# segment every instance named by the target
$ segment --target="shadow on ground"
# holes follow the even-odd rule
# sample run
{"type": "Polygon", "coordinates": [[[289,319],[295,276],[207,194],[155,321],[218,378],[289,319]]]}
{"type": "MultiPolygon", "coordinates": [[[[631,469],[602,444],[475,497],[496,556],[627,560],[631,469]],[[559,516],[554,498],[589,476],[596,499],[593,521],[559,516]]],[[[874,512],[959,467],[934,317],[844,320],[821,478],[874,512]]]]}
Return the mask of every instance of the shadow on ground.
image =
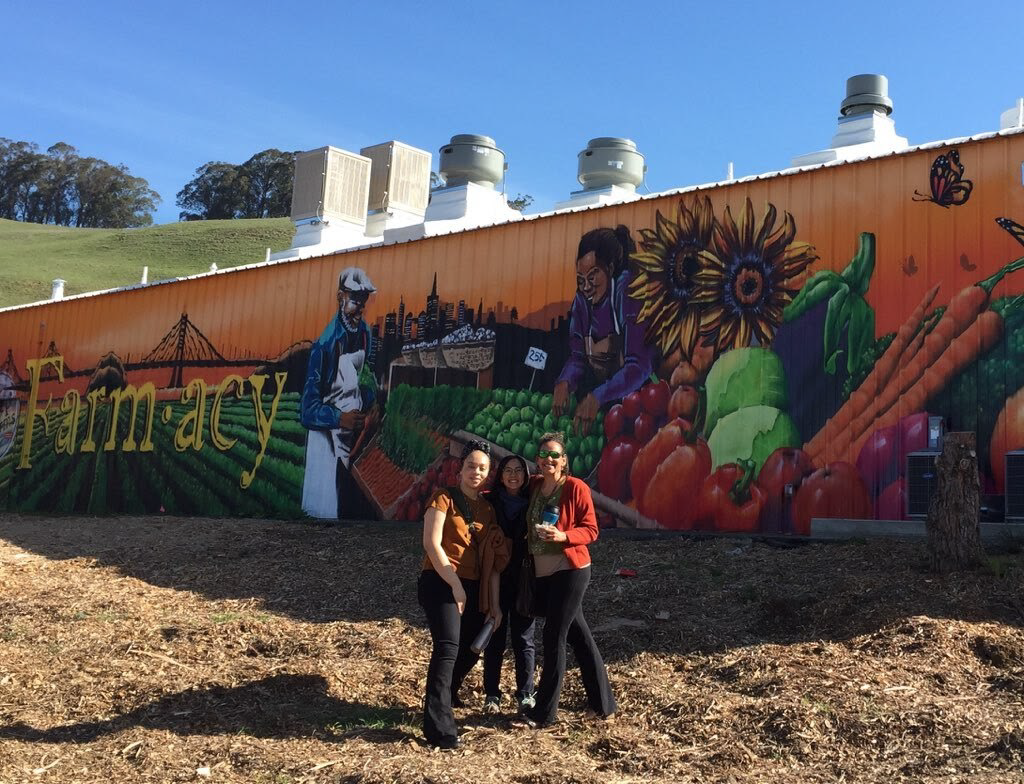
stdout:
{"type": "Polygon", "coordinates": [[[325,678],[314,675],[279,674],[234,687],[214,686],[192,689],[169,695],[107,720],[83,722],[38,730],[21,722],[0,727],[0,738],[33,742],[87,744],[100,737],[138,728],[164,730],[180,735],[241,735],[259,738],[316,738],[341,742],[353,736],[372,742],[389,743],[400,742],[415,737],[403,728],[419,720],[404,707],[372,706],[338,699],[329,695],[325,678]]]}

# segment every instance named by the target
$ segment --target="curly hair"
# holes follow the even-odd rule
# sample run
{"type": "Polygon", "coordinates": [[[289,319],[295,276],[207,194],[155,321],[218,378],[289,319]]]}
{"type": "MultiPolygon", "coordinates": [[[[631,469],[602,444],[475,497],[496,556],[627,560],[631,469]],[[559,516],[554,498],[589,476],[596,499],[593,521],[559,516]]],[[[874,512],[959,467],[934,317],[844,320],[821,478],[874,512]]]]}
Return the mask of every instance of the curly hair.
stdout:
{"type": "Polygon", "coordinates": [[[460,457],[460,461],[464,462],[472,451],[479,451],[490,457],[490,445],[488,442],[481,440],[473,439],[466,442],[462,450],[460,457]]]}

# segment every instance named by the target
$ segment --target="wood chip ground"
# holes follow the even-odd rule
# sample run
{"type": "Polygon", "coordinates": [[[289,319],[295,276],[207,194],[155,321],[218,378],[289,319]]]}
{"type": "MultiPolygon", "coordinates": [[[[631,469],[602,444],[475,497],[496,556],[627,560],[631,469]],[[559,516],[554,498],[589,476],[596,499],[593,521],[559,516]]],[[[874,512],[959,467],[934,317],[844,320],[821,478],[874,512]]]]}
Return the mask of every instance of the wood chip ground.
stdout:
{"type": "MultiPolygon", "coordinates": [[[[45,518],[0,515],[0,783],[19,782],[516,782],[537,784],[617,782],[1024,782],[1024,556],[1010,552],[991,555],[980,571],[941,576],[928,573],[923,544],[880,541],[776,547],[737,540],[630,540],[608,537],[593,546],[594,572],[585,607],[610,671],[621,712],[609,723],[585,716],[578,672],[569,672],[558,726],[540,732],[513,725],[511,709],[499,717],[483,714],[479,667],[471,676],[457,717],[463,730],[463,750],[446,754],[424,746],[418,723],[430,640],[414,593],[422,552],[416,526],[384,524],[344,527],[250,520],[45,518]],[[620,568],[636,570],[635,579],[616,576],[620,568]]],[[[514,682],[510,655],[502,683],[514,682]]]]}

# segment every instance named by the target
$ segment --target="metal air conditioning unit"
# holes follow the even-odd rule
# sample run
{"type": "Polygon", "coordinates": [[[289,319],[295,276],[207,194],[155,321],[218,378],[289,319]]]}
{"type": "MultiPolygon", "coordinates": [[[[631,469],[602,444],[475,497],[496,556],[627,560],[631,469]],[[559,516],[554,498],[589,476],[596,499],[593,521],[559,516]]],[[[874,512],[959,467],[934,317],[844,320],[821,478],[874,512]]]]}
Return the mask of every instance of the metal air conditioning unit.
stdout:
{"type": "Polygon", "coordinates": [[[1004,488],[1005,498],[1005,523],[1024,524],[1024,450],[1016,450],[1005,453],[1005,484],[1004,488]]]}
{"type": "Polygon", "coordinates": [[[423,216],[428,205],[431,167],[431,153],[396,141],[390,141],[364,148],[359,153],[372,161],[368,205],[369,211],[397,209],[423,216]]]}
{"type": "Polygon", "coordinates": [[[906,460],[906,516],[910,519],[922,519],[926,518],[930,501],[937,489],[938,475],[936,464],[939,452],[935,451],[920,451],[908,453],[906,460]]]}
{"type": "Polygon", "coordinates": [[[295,223],[308,220],[334,224],[345,224],[361,231],[365,228],[371,171],[371,159],[330,146],[326,146],[296,155],[291,217],[295,223]]]}

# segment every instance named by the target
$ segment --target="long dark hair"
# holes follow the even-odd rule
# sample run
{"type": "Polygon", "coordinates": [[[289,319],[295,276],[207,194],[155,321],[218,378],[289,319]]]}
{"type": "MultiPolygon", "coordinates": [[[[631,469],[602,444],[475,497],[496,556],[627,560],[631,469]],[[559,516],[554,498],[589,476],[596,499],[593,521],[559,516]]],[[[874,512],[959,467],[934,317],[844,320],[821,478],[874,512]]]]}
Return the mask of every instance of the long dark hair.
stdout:
{"type": "Polygon", "coordinates": [[[519,489],[517,494],[524,497],[529,497],[529,473],[528,466],[524,458],[515,454],[508,454],[499,461],[495,474],[495,481],[494,490],[499,491],[506,490],[501,480],[502,474],[506,466],[513,461],[518,461],[523,471],[523,482],[519,489]]]}
{"type": "Polygon", "coordinates": [[[636,247],[626,226],[621,224],[614,229],[605,227],[594,229],[584,234],[580,241],[576,258],[578,260],[590,252],[594,252],[596,261],[607,273],[611,279],[617,278],[626,267],[630,255],[635,251],[636,247]]]}

